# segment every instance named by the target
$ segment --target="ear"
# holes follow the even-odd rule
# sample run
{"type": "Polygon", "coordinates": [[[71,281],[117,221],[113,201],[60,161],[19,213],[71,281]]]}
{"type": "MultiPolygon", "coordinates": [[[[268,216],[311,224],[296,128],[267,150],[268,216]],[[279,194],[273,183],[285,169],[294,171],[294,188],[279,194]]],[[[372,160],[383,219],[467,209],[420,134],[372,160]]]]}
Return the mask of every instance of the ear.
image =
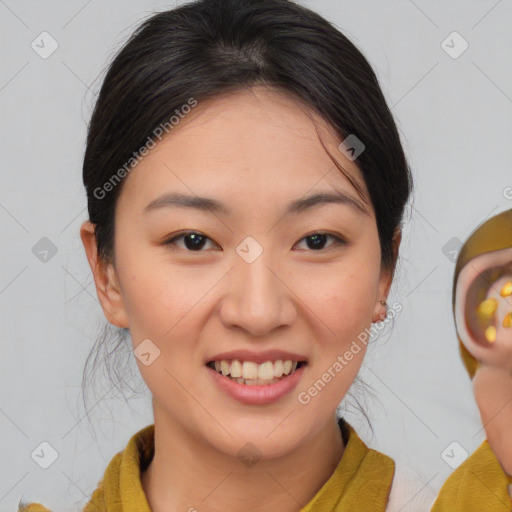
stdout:
{"type": "Polygon", "coordinates": [[[106,318],[112,325],[123,328],[128,328],[129,325],[122,293],[118,280],[115,268],[113,264],[102,261],[99,257],[97,249],[95,230],[95,225],[89,221],[85,221],[81,226],[80,231],[80,235],[92,273],[94,278],[97,295],[106,318]]]}
{"type": "Polygon", "coordinates": [[[507,292],[507,285],[512,279],[512,247],[482,254],[471,259],[462,269],[459,274],[455,294],[455,306],[454,311],[457,330],[462,343],[475,358],[484,364],[495,367],[507,368],[512,372],[512,327],[507,327],[512,309],[512,295],[507,292]],[[487,315],[478,314],[478,311],[483,311],[483,301],[493,307],[487,309],[487,315]]]}
{"type": "Polygon", "coordinates": [[[393,278],[393,274],[395,269],[402,237],[402,232],[400,227],[396,227],[392,240],[392,245],[393,259],[391,268],[382,268],[379,280],[378,293],[377,300],[374,308],[372,320],[374,322],[382,321],[386,315],[386,306],[382,305],[379,301],[386,301],[389,293],[393,278]]]}

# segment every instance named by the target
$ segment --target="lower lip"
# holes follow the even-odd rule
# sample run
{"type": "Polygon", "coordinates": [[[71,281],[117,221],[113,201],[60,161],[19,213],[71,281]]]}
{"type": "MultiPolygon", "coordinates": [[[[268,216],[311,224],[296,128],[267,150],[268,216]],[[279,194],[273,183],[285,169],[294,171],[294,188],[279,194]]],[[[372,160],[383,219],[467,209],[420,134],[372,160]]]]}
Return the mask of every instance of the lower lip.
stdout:
{"type": "Polygon", "coordinates": [[[214,380],[223,391],[233,398],[245,404],[258,405],[262,405],[276,402],[289,393],[298,385],[307,364],[303,364],[302,366],[289,376],[271,385],[250,385],[240,384],[221,374],[209,367],[207,367],[214,380]]]}

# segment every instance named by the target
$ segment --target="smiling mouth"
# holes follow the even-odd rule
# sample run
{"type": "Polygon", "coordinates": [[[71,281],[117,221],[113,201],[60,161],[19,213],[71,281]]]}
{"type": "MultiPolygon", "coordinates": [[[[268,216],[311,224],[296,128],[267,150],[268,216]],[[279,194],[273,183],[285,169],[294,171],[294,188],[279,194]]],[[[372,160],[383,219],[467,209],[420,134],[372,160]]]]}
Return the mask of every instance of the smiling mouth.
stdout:
{"type": "Polygon", "coordinates": [[[268,361],[262,364],[258,364],[250,361],[228,360],[210,361],[205,365],[220,374],[240,384],[249,386],[254,385],[264,386],[274,384],[288,377],[300,368],[307,365],[306,361],[296,361],[286,360],[268,361]]]}

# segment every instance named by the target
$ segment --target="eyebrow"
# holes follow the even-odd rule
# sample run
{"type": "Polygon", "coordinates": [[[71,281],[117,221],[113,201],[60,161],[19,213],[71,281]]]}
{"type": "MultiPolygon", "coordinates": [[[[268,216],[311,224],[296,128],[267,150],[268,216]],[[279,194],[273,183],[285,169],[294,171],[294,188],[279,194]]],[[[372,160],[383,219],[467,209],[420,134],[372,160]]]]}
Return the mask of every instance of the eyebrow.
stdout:
{"type": "MultiPolygon", "coordinates": [[[[219,212],[227,215],[231,215],[231,210],[221,202],[216,199],[180,193],[165,193],[150,202],[144,209],[143,214],[162,208],[169,208],[174,207],[189,208],[214,213],[219,212]]],[[[291,214],[297,214],[318,206],[330,204],[334,203],[346,205],[352,208],[360,214],[368,215],[368,211],[360,201],[350,195],[340,191],[327,191],[317,193],[292,201],[284,211],[284,215],[291,214]]]]}

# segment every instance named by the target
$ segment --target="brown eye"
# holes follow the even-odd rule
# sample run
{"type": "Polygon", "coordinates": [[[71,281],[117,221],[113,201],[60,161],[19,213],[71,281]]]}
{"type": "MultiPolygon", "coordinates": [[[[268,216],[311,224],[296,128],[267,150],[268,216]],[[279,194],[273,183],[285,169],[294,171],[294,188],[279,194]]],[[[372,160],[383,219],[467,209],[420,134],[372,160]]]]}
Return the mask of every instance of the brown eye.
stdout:
{"type": "Polygon", "coordinates": [[[335,241],[331,246],[344,245],[347,243],[344,240],[337,236],[332,234],[322,232],[318,232],[306,236],[300,241],[306,240],[308,249],[315,251],[320,251],[324,249],[327,241],[329,238],[335,241]]]}
{"type": "Polygon", "coordinates": [[[164,242],[164,245],[173,247],[173,246],[178,247],[177,241],[183,239],[184,244],[184,248],[188,251],[193,252],[200,252],[205,245],[206,241],[211,239],[200,233],[196,232],[186,232],[178,235],[164,242]]]}

